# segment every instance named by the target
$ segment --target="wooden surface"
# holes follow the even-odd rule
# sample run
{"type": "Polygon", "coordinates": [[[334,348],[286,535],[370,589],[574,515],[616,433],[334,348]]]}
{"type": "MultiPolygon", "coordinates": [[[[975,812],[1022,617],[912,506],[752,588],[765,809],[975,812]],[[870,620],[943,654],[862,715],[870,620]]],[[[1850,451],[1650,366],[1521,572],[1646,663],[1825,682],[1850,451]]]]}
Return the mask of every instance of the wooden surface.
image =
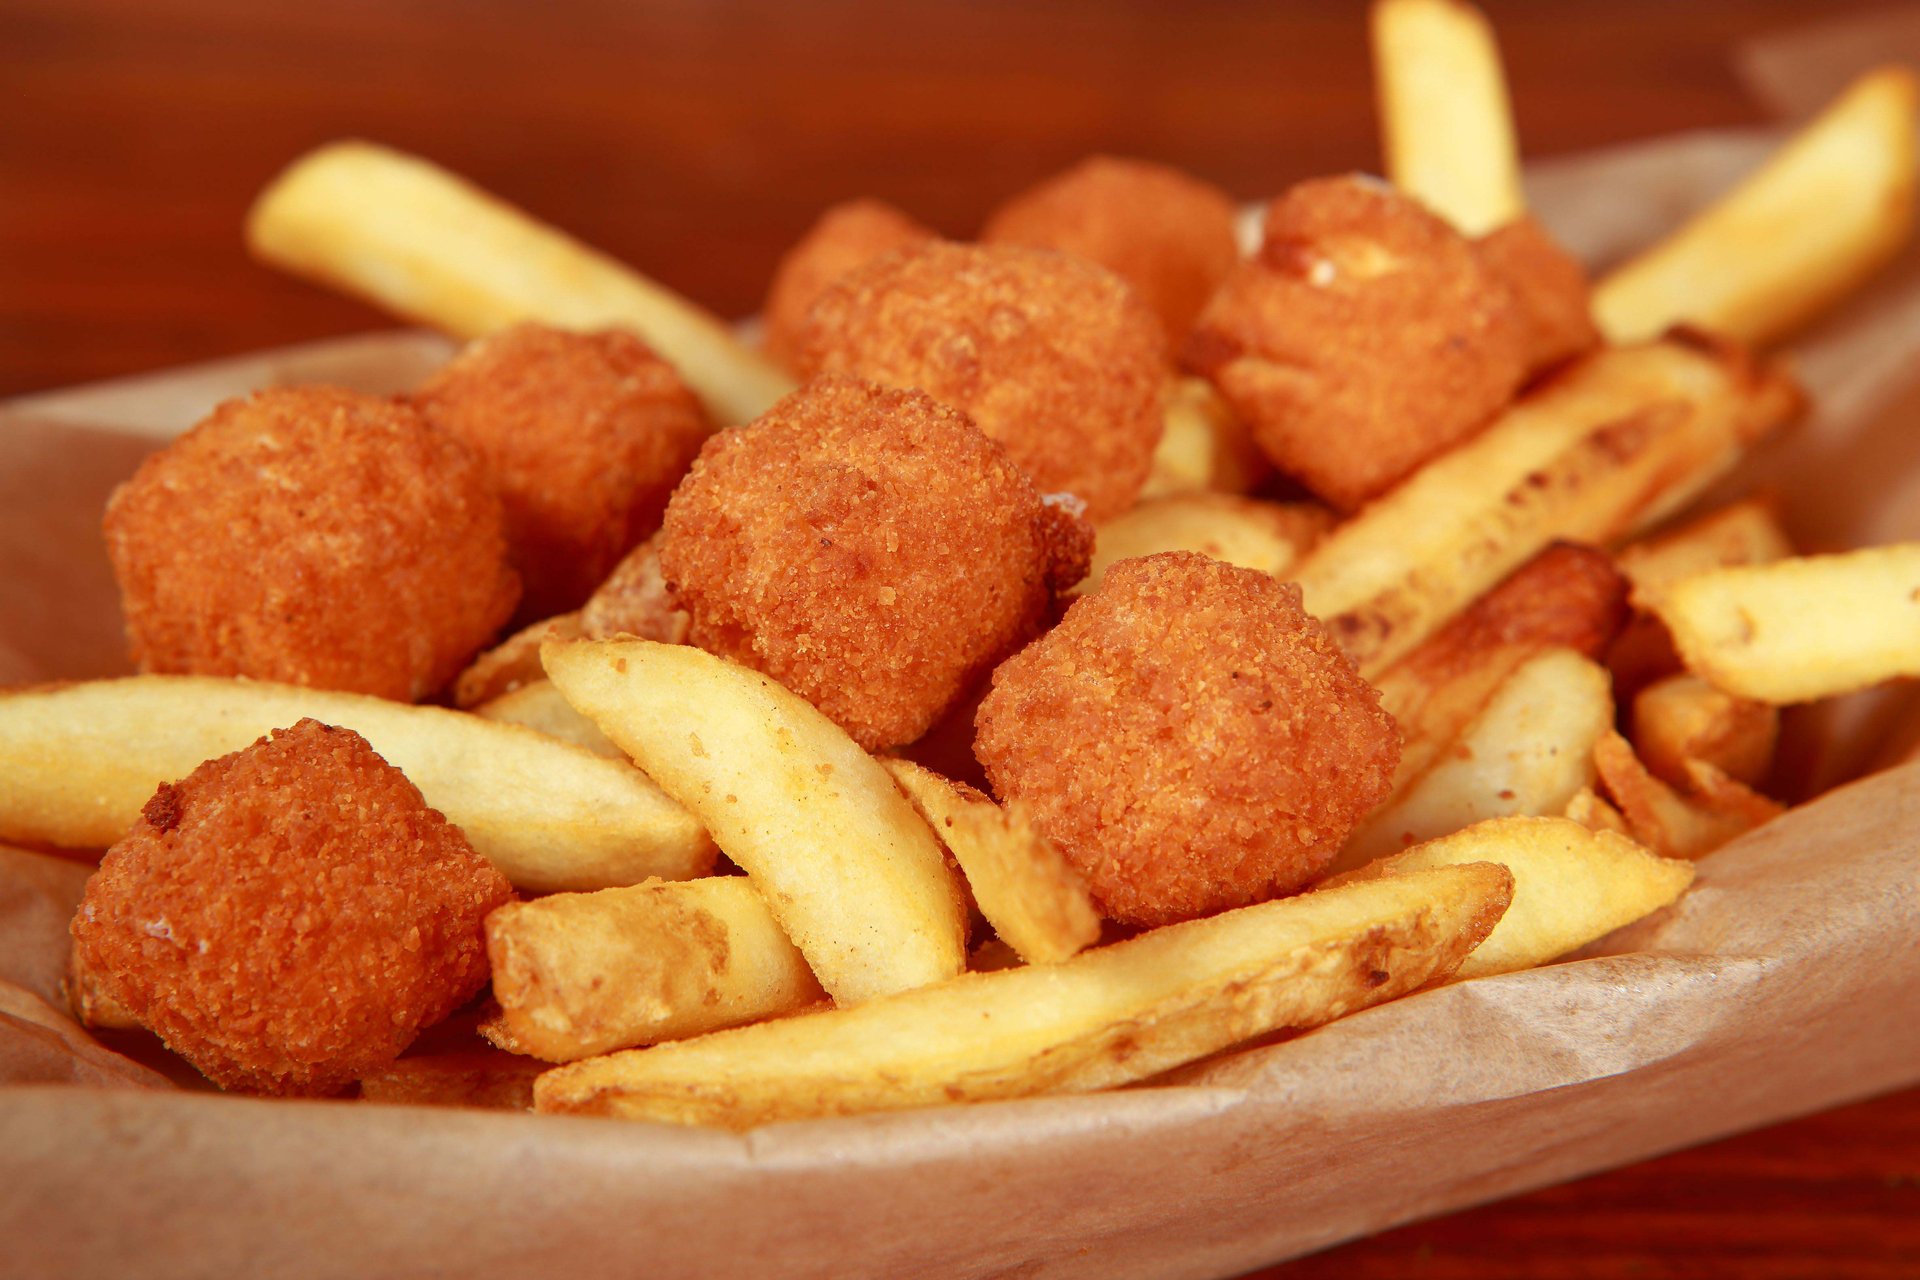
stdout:
{"type": "MultiPolygon", "coordinates": [[[[825,202],[861,193],[887,197],[948,234],[967,235],[1002,196],[1094,149],[1172,160],[1251,198],[1308,174],[1376,165],[1361,8],[1353,5],[1149,0],[887,4],[880,0],[656,0],[260,2],[256,0],[0,0],[0,396],[381,325],[378,314],[250,264],[237,236],[246,202],[275,169],[307,146],[341,135],[362,135],[426,153],[729,315],[755,310],[771,264],[825,202]]],[[[1273,1277],[1920,1276],[1920,1092],[1905,1093],[1398,1232],[1261,1273],[1273,1277]]],[[[1750,124],[1759,118],[1726,59],[1740,38],[1864,7],[1858,4],[1615,1],[1609,4],[1494,3],[1528,152],[1545,155],[1699,126],[1750,124]]]]}

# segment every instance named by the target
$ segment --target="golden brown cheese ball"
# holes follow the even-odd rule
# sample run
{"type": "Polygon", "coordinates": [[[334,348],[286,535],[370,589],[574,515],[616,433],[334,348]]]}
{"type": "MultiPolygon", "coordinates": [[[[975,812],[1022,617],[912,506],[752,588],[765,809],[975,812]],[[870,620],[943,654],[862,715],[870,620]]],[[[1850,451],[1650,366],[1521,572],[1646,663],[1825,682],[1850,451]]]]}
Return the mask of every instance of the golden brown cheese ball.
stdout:
{"type": "Polygon", "coordinates": [[[436,374],[412,398],[429,423],[454,434],[478,454],[498,488],[506,511],[510,556],[524,583],[522,619],[545,618],[580,605],[631,548],[657,529],[667,499],[711,430],[702,407],[674,370],[638,338],[624,331],[570,332],[527,323],[476,341],[436,374]]]}
{"type": "Polygon", "coordinates": [[[1252,429],[1255,439],[1275,464],[1341,510],[1354,510],[1484,424],[1511,399],[1526,372],[1520,314],[1509,290],[1483,264],[1472,243],[1413,201],[1370,179],[1347,177],[1301,182],[1269,206],[1261,255],[1236,269],[1205,310],[1185,348],[1188,366],[1210,378],[1252,429]]]}
{"type": "Polygon", "coordinates": [[[713,437],[669,506],[659,545],[661,567],[675,600],[690,616],[691,643],[769,674],[820,709],[870,751],[917,739],[974,680],[1035,631],[1053,595],[1083,576],[1091,547],[1091,529],[1060,507],[1046,503],[1019,469],[964,416],[919,392],[889,390],[847,379],[824,379],[788,396],[754,424],[713,437]]]}
{"type": "Polygon", "coordinates": [[[1530,376],[1598,346],[1601,337],[1591,314],[1589,282],[1583,267],[1530,216],[1524,216],[1482,237],[1476,246],[1487,269],[1507,286],[1516,301],[1523,333],[1524,364],[1530,376]]]}
{"type": "Polygon", "coordinates": [[[1072,492],[1085,503],[1087,517],[1097,523],[1131,506],[1147,477],[1162,425],[1163,339],[1157,320],[1125,282],[1103,267],[1055,252],[1008,245],[984,246],[937,242],[887,255],[844,278],[821,295],[809,316],[802,368],[809,373],[850,376],[896,388],[916,388],[966,413],[1011,456],[1043,493],[1072,492]]]}
{"type": "Polygon", "coordinates": [[[518,579],[508,565],[502,505],[475,454],[453,437],[428,425],[409,406],[327,386],[269,390],[228,403],[144,464],[109,500],[103,530],[122,596],[133,659],[144,671],[239,676],[416,700],[441,688],[508,621],[519,595],[518,579]]]}
{"type": "Polygon", "coordinates": [[[222,1088],[269,1094],[325,1095],[394,1060],[421,1028],[440,1020],[476,993],[487,979],[483,917],[513,896],[506,879],[391,766],[353,731],[304,720],[233,754],[206,762],[180,783],[163,785],[92,876],[71,928],[80,964],[137,1019],[222,1088]]]}
{"type": "Polygon", "coordinates": [[[1176,342],[1189,330],[1204,305],[1239,259],[1235,205],[1226,193],[1173,167],[1137,160],[1095,155],[1005,203],[990,217],[979,238],[984,242],[1017,244],[1054,249],[1100,263],[1129,282],[1160,319],[1167,335],[1176,342]]]}
{"type": "Polygon", "coordinates": [[[1322,872],[1361,818],[1387,795],[1399,754],[1399,732],[1374,691],[1319,622],[1303,612],[1298,586],[1189,552],[1170,552],[1116,563],[1099,591],[1073,604],[1059,625],[999,667],[979,712],[976,751],[999,797],[1031,805],[1041,827],[1082,871],[1105,915],[1123,923],[1153,926],[1245,905],[1297,890],[1322,872]]]}
{"type": "Polygon", "coordinates": [[[885,254],[936,239],[936,234],[890,204],[871,199],[857,199],[830,207],[782,258],[775,271],[762,312],[766,351],[789,369],[799,364],[807,315],[816,299],[826,288],[859,267],[885,254]]]}

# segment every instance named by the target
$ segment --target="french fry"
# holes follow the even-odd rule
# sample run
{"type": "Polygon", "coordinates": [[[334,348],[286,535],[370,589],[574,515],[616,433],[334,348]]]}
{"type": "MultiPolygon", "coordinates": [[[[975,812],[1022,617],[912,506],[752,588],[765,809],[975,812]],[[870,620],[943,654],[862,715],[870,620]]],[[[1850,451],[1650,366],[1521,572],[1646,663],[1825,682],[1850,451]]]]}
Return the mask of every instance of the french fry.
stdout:
{"type": "Polygon", "coordinates": [[[592,722],[573,708],[545,676],[473,708],[474,714],[492,720],[519,725],[584,748],[598,755],[625,761],[626,757],[592,722]]]}
{"type": "Polygon", "coordinates": [[[1504,73],[1492,26],[1478,9],[1459,0],[1376,0],[1371,13],[1371,43],[1387,176],[1398,187],[1472,237],[1483,236],[1525,214],[1518,146],[1504,73]]]}
{"type": "Polygon", "coordinates": [[[359,1081],[362,1100],[395,1105],[432,1106],[525,1111],[532,1109],[534,1082],[546,1064],[496,1049],[479,1048],[403,1057],[359,1081]]]}
{"type": "Polygon", "coordinates": [[[777,923],[763,898],[746,877],[728,876],[552,896],[506,904],[489,914],[485,928],[497,1015],[482,1025],[481,1033],[501,1047],[554,1062],[567,1062],[622,1048],[693,1036],[784,1013],[825,998],[804,959],[777,923]]]}
{"type": "Polygon", "coordinates": [[[1693,795],[1683,795],[1653,775],[1622,736],[1609,732],[1594,747],[1594,762],[1603,786],[1618,806],[1634,839],[1665,857],[1691,859],[1702,857],[1784,811],[1781,806],[1708,766],[1698,765],[1689,770],[1696,787],[1693,795]]]}
{"type": "Polygon", "coordinates": [[[948,978],[964,968],[966,922],[962,895],[933,833],[882,768],[832,721],[769,677],[693,648],[636,639],[549,644],[543,651],[546,670],[567,699],[708,826],[724,851],[750,875],[826,990],[840,1003],[853,1003],[948,978]]]}
{"type": "Polygon", "coordinates": [[[154,675],[0,692],[0,837],[62,847],[104,847],[121,838],[160,784],[181,779],[204,761],[245,747],[270,731],[309,718],[358,731],[522,891],[596,889],[660,878],[685,879],[709,872],[715,847],[696,818],[636,769],[526,729],[447,709],[402,704],[370,696],[221,678],[154,675]]]}
{"type": "Polygon", "coordinates": [[[1677,900],[1695,878],[1690,862],[1659,857],[1628,838],[1610,831],[1595,831],[1565,817],[1495,817],[1383,859],[1329,882],[1336,885],[1446,866],[1488,862],[1508,868],[1514,876],[1513,901],[1484,943],[1474,950],[1452,976],[1456,981],[1520,970],[1547,963],[1677,900]]]}
{"type": "Polygon", "coordinates": [[[1583,787],[1567,804],[1563,816],[1597,832],[1610,832],[1631,838],[1631,830],[1625,818],[1617,808],[1602,798],[1590,787],[1583,787]]]}
{"type": "Polygon", "coordinates": [[[1180,377],[1169,386],[1165,406],[1163,431],[1154,455],[1149,476],[1140,495],[1142,500],[1194,492],[1246,493],[1271,472],[1271,466],[1245,426],[1205,378],[1180,377]]]}
{"type": "Polygon", "coordinates": [[[546,678],[539,656],[541,645],[547,641],[583,638],[584,630],[579,613],[572,612],[534,623],[511,635],[493,648],[483,652],[456,679],[453,686],[453,704],[463,709],[474,709],[546,678]]]}
{"type": "Polygon", "coordinates": [[[625,328],[635,332],[676,368],[719,426],[739,425],[755,418],[794,386],[785,373],[740,342],[724,322],[677,294],[422,159],[365,142],[347,141],[326,145],[298,159],[259,196],[247,218],[247,245],[258,259],[467,339],[530,320],[571,329],[625,328]]]}
{"type": "Polygon", "coordinates": [[[1479,435],[1439,458],[1329,534],[1296,568],[1307,609],[1326,621],[1370,679],[1408,652],[1492,586],[1555,539],[1607,545],[1679,508],[1736,461],[1747,446],[1792,416],[1801,403],[1798,390],[1782,372],[1747,361],[1739,351],[1682,338],[1631,348],[1599,351],[1572,366],[1517,403],[1479,435]]]}
{"type": "Polygon", "coordinates": [[[958,863],[980,911],[998,935],[1027,963],[1046,964],[1064,960],[1099,941],[1102,922],[1083,877],[1038,829],[1024,806],[1016,801],[1004,807],[970,786],[955,782],[905,759],[890,758],[880,761],[958,863]]]}
{"type": "Polygon", "coordinates": [[[1332,526],[1331,511],[1310,503],[1273,503],[1222,493],[1189,493],[1144,501],[1118,517],[1098,527],[1093,557],[1087,577],[1074,589],[1083,595],[1097,590],[1108,568],[1119,560],[1175,550],[1187,550],[1280,577],[1332,526]]]}
{"type": "Polygon", "coordinates": [[[1785,336],[1861,285],[1905,243],[1912,227],[1916,165],[1916,81],[1909,69],[1890,65],[1864,75],[1777,151],[1758,172],[1658,244],[1605,277],[1592,294],[1595,317],[1607,338],[1618,343],[1643,341],[1684,322],[1761,346],[1785,336]]]}
{"type": "Polygon", "coordinates": [[[1307,1028],[1401,995],[1449,974],[1493,928],[1511,895],[1512,876],[1502,867],[1475,865],[1418,872],[1307,894],[1162,928],[1049,965],[970,974],[852,1008],[809,1014],[558,1067],[536,1082],[536,1109],[744,1129],[783,1120],[1100,1088],[1144,1078],[1277,1028],[1307,1028]]]}
{"type": "Polygon", "coordinates": [[[1688,783],[1688,763],[1704,763],[1745,784],[1756,785],[1764,778],[1772,761],[1779,730],[1779,712],[1771,705],[1730,695],[1692,674],[1677,674],[1645,687],[1632,699],[1631,739],[1637,754],[1654,774],[1675,786],[1688,783]]]}
{"type": "Polygon", "coordinates": [[[1571,650],[1553,649],[1528,660],[1504,682],[1458,739],[1399,795],[1369,817],[1351,837],[1334,864],[1335,870],[1361,866],[1381,856],[1500,815],[1559,815],[1577,792],[1593,782],[1593,746],[1614,722],[1609,680],[1605,669],[1571,650]]]}
{"type": "Polygon", "coordinates": [[[1638,595],[1665,624],[1687,668],[1731,695],[1779,705],[1808,701],[1865,688],[1896,677],[1920,675],[1920,543],[1906,543],[1830,555],[1785,559],[1770,564],[1714,569],[1638,595]]]}

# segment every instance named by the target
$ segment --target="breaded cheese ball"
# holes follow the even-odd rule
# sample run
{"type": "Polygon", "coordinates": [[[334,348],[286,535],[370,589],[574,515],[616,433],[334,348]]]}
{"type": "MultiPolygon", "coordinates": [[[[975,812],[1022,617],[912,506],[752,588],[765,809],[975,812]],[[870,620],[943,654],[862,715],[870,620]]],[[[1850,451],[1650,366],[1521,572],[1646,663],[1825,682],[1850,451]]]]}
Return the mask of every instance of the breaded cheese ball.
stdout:
{"type": "Polygon", "coordinates": [[[863,198],[837,204],[827,209],[777,265],[762,311],[766,351],[789,369],[799,364],[807,315],[820,293],[853,270],[885,254],[937,239],[937,234],[886,202],[863,198]]]}
{"type": "Polygon", "coordinates": [[[472,343],[416,392],[412,401],[428,422],[458,437],[477,453],[500,493],[506,516],[510,556],[525,586],[520,616],[528,621],[579,607],[629,550],[657,528],[668,498],[711,430],[698,400],[673,369],[637,337],[624,331],[572,332],[525,323],[472,343]]]}
{"type": "Polygon", "coordinates": [[[1123,561],[1110,568],[1099,591],[1073,604],[1059,625],[997,668],[977,719],[976,752],[998,796],[1030,805],[1041,828],[1084,874],[1103,913],[1120,922],[1152,927],[1257,902],[1297,890],[1323,871],[1360,819],[1387,795],[1400,750],[1398,728],[1336,642],[1301,606],[1298,586],[1183,550],[1123,561]]]}
{"type": "Polygon", "coordinates": [[[1522,329],[1523,359],[1529,377],[1598,346],[1602,338],[1591,314],[1589,282],[1584,269],[1532,216],[1524,216],[1482,237],[1476,244],[1484,266],[1510,289],[1517,305],[1522,329]]]}
{"type": "Polygon", "coordinates": [[[205,420],[147,461],[112,495],[105,512],[104,535],[120,589],[133,660],[146,672],[239,676],[416,701],[444,686],[512,615],[520,590],[509,564],[501,503],[476,456],[457,439],[428,425],[408,406],[354,391],[314,386],[268,390],[221,405],[205,420]]]}
{"type": "Polygon", "coordinates": [[[1239,259],[1235,204],[1224,191],[1170,166],[1132,159],[1095,155],[1008,201],[991,215],[980,236],[981,241],[1054,249],[1099,263],[1128,281],[1158,316],[1169,339],[1177,343],[1239,259]]]}
{"type": "Polygon", "coordinates": [[[1484,424],[1513,397],[1526,371],[1523,324],[1511,291],[1485,265],[1471,243],[1434,214],[1380,182],[1353,176],[1301,182],[1269,206],[1261,255],[1237,268],[1207,306],[1185,348],[1188,367],[1212,380],[1274,463],[1340,510],[1354,510],[1484,424]]]}
{"type": "Polygon", "coordinates": [[[767,673],[820,709],[870,751],[916,740],[983,673],[1036,631],[1053,596],[1083,576],[1093,541],[1089,526],[1058,505],[1045,503],[1024,474],[963,415],[918,391],[894,391],[848,379],[822,379],[785,398],[755,423],[713,437],[669,505],[659,544],[660,565],[676,603],[688,613],[690,643],[767,673]]]}
{"type": "Polygon", "coordinates": [[[1098,265],[1049,250],[936,242],[878,258],[825,290],[810,312],[801,368],[807,373],[856,377],[892,388],[915,388],[964,412],[1023,469],[1042,493],[1072,492],[1085,503],[1087,517],[1097,523],[1128,508],[1144,485],[1162,428],[1163,336],[1155,316],[1122,279],[1098,265]]]}
{"type": "Polygon", "coordinates": [[[195,769],[183,782],[162,785],[127,835],[108,851],[88,885],[71,929],[80,963],[143,1025],[222,1088],[266,1094],[327,1095],[394,1060],[422,1028],[442,1019],[475,994],[488,978],[483,917],[513,896],[506,879],[358,734],[308,719],[195,769]]]}

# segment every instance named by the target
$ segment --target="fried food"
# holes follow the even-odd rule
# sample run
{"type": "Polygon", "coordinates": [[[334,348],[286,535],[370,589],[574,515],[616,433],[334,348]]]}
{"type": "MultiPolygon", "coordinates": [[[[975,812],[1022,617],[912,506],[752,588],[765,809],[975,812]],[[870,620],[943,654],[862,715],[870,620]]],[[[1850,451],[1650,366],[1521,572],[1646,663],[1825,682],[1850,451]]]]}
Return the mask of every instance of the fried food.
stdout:
{"type": "Polygon", "coordinates": [[[1167,388],[1163,433],[1154,454],[1148,479],[1139,496],[1142,500],[1194,492],[1248,493],[1271,474],[1272,466],[1254,442],[1248,429],[1207,380],[1191,376],[1176,377],[1167,388]]]}
{"type": "Polygon", "coordinates": [[[822,291],[855,269],[888,253],[937,239],[937,234],[886,202],[865,198],[848,201],[829,207],[798,242],[786,252],[776,268],[762,311],[766,352],[788,368],[798,365],[808,313],[822,291]]]}
{"type": "Polygon", "coordinates": [[[670,503],[659,543],[661,565],[673,597],[690,616],[690,642],[773,676],[819,708],[871,751],[916,740],[980,676],[1037,630],[1053,593],[1080,580],[1091,551],[1091,529],[1060,506],[1044,503],[1024,474],[962,414],[917,391],[892,391],[846,378],[811,382],[750,427],[713,438],[670,503]]]}
{"type": "Polygon", "coordinates": [[[1475,244],[1484,267],[1509,290],[1516,304],[1522,332],[1523,363],[1530,376],[1560,364],[1597,346],[1601,339],[1591,311],[1589,282],[1582,265],[1550,236],[1534,217],[1524,216],[1484,236],[1475,244]]]}
{"type": "Polygon", "coordinates": [[[1647,685],[1631,701],[1631,737],[1635,750],[1654,774],[1674,786],[1687,784],[1689,763],[1706,763],[1745,785],[1758,785],[1770,769],[1779,733],[1779,709],[1768,704],[1727,694],[1699,677],[1682,672],[1647,685]]]}
{"type": "Polygon", "coordinates": [[[1097,590],[1108,567],[1121,560],[1172,550],[1187,550],[1280,577],[1323,536],[1332,524],[1331,513],[1314,503],[1275,503],[1225,493],[1193,492],[1144,501],[1097,530],[1094,553],[1087,577],[1075,589],[1083,594],[1097,590]]]}
{"type": "Polygon", "coordinates": [[[543,619],[581,605],[628,551],[657,528],[669,496],[710,432],[701,404],[668,364],[636,337],[619,329],[577,333],[524,323],[472,343],[414,394],[411,401],[429,423],[459,438],[478,455],[499,492],[505,511],[510,559],[523,580],[522,619],[543,619]]]}
{"type": "Polygon", "coordinates": [[[979,714],[976,750],[1000,798],[1027,804],[1043,830],[1084,873],[1104,914],[1126,923],[1157,925],[1255,902],[1297,889],[1322,871],[1363,815],[1387,793],[1400,749],[1394,724],[1328,632],[1302,609],[1297,587],[1189,552],[1174,552],[1118,563],[1099,592],[1076,601],[1058,626],[998,668],[979,714]]]}
{"type": "Polygon", "coordinates": [[[1128,282],[1158,316],[1169,339],[1177,344],[1239,258],[1234,201],[1222,190],[1171,166],[1141,160],[1095,155],[1011,199],[992,213],[979,236],[980,242],[1012,244],[1057,250],[1101,264],[1128,282]]]}
{"type": "Polygon", "coordinates": [[[1257,258],[1236,268],[1202,314],[1184,349],[1186,365],[1212,380],[1273,462],[1337,508],[1350,511],[1391,487],[1429,459],[1481,427],[1512,398],[1526,372],[1524,323],[1519,305],[1466,238],[1418,204],[1378,182],[1350,176],[1301,182],[1272,203],[1266,215],[1264,244],[1257,258]]]}
{"type": "Polygon", "coordinates": [[[122,594],[133,660],[146,672],[243,676],[415,701],[444,686],[511,615],[520,591],[508,562],[502,508],[477,458],[456,439],[429,426],[411,409],[372,396],[322,386],[270,390],[228,403],[145,463],[108,502],[103,531],[122,594]]]}
{"type": "Polygon", "coordinates": [[[392,1062],[422,1028],[445,1017],[477,991],[487,978],[482,921],[512,895],[507,881],[359,735],[308,719],[198,768],[179,783],[162,785],[92,878],[71,929],[86,969],[134,1017],[223,1088],[273,1094],[326,1095],[392,1062]]]}
{"type": "Polygon", "coordinates": [[[1141,491],[1163,426],[1164,337],[1155,316],[1122,279],[1098,265],[1051,251],[1008,245],[979,246],[939,242],[887,255],[845,277],[823,293],[810,313],[801,363],[805,373],[853,376],[893,388],[915,388],[966,413],[1022,467],[1042,493],[1072,492],[1086,504],[1087,517],[1097,522],[1124,511],[1141,491]]]}

